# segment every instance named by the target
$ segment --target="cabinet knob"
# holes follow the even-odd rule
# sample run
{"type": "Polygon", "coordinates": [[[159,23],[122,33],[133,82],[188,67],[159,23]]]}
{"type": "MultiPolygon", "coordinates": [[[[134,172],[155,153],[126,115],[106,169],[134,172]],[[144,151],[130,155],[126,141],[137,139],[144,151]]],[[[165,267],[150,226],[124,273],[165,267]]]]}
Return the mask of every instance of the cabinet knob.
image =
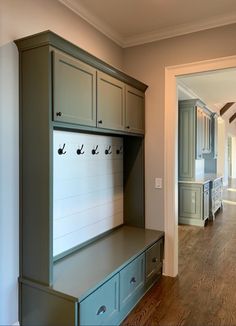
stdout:
{"type": "Polygon", "coordinates": [[[152,260],[153,263],[156,263],[158,261],[157,257],[153,257],[152,260]]]}
{"type": "Polygon", "coordinates": [[[102,120],[99,120],[98,123],[101,124],[102,124],[102,120]]]}
{"type": "Polygon", "coordinates": [[[132,284],[136,283],[136,278],[134,277],[132,277],[130,281],[130,284],[132,284]]]}
{"type": "Polygon", "coordinates": [[[62,117],[60,116],[62,116],[62,112],[56,112],[56,116],[62,117]]]}
{"type": "Polygon", "coordinates": [[[130,129],[130,126],[126,126],[127,129],[130,129]]]}
{"type": "Polygon", "coordinates": [[[106,306],[104,305],[100,307],[97,312],[97,315],[101,315],[105,313],[106,311],[106,306]]]}

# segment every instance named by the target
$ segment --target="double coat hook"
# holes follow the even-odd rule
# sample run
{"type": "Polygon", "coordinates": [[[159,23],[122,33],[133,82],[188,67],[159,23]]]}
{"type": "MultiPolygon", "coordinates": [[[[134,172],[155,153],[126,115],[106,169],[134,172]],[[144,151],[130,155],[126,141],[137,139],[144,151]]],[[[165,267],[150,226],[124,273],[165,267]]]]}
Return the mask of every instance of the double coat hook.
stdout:
{"type": "Polygon", "coordinates": [[[110,145],[105,151],[105,154],[108,155],[112,154],[111,147],[110,145]]]}
{"type": "Polygon", "coordinates": [[[66,144],[64,143],[62,148],[60,148],[58,149],[58,153],[59,155],[63,155],[66,154],[66,150],[65,152],[64,149],[66,144]]]}
{"type": "Polygon", "coordinates": [[[95,155],[100,153],[96,150],[98,149],[98,144],[95,149],[92,149],[92,155],[95,155]]]}
{"type": "Polygon", "coordinates": [[[77,154],[80,155],[85,153],[86,152],[82,151],[84,146],[83,143],[80,149],[79,147],[77,150],[77,154]]]}

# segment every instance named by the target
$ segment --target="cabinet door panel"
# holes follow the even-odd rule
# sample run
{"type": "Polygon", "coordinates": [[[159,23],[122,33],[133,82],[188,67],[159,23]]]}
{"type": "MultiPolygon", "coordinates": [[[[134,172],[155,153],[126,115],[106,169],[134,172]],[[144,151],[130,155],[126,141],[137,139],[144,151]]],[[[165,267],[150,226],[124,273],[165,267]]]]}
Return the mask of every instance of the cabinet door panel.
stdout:
{"type": "Polygon", "coordinates": [[[97,77],[97,118],[98,122],[97,126],[101,128],[105,128],[119,130],[124,130],[124,104],[125,106],[124,95],[125,87],[122,82],[102,72],[98,72],[97,77]]]}
{"type": "Polygon", "coordinates": [[[199,107],[197,107],[196,110],[196,121],[197,125],[196,130],[196,143],[195,147],[196,153],[196,159],[200,159],[202,158],[203,142],[203,113],[201,108],[199,107]]]}
{"type": "Polygon", "coordinates": [[[179,199],[180,197],[179,204],[179,215],[182,217],[200,219],[202,218],[202,194],[201,196],[202,191],[201,186],[197,187],[193,186],[190,186],[180,185],[179,190],[179,199]]]}
{"type": "Polygon", "coordinates": [[[126,100],[125,123],[125,127],[128,131],[136,133],[144,133],[144,93],[134,88],[127,85],[126,86],[126,100]]]}
{"type": "Polygon", "coordinates": [[[96,126],[96,70],[82,62],[67,55],[62,54],[58,52],[53,53],[54,64],[53,87],[54,97],[54,120],[63,122],[76,123],[89,126],[96,126]]]}

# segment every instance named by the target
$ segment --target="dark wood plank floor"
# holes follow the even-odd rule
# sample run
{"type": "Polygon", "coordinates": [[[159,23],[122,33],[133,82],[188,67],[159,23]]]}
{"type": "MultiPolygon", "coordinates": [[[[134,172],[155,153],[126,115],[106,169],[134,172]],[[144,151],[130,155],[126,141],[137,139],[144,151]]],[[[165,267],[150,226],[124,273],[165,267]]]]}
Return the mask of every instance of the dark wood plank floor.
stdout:
{"type": "Polygon", "coordinates": [[[178,278],[162,277],[160,283],[153,287],[149,293],[144,297],[124,322],[121,326],[155,326],[236,326],[236,188],[236,184],[229,186],[234,189],[224,191],[224,199],[225,199],[223,211],[217,213],[215,222],[209,222],[205,228],[188,226],[179,226],[179,273],[178,278]]]}

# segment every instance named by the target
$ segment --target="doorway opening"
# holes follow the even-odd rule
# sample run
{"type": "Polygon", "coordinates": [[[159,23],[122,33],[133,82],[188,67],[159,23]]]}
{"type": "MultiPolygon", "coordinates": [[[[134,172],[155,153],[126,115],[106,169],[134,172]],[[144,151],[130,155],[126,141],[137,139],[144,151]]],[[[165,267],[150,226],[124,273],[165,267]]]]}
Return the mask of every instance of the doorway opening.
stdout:
{"type": "Polygon", "coordinates": [[[218,71],[221,69],[236,68],[236,56],[229,57],[216,59],[170,67],[166,67],[165,72],[165,159],[165,233],[165,257],[164,274],[170,276],[175,277],[178,273],[178,113],[177,78],[181,76],[212,71],[218,71]]]}

